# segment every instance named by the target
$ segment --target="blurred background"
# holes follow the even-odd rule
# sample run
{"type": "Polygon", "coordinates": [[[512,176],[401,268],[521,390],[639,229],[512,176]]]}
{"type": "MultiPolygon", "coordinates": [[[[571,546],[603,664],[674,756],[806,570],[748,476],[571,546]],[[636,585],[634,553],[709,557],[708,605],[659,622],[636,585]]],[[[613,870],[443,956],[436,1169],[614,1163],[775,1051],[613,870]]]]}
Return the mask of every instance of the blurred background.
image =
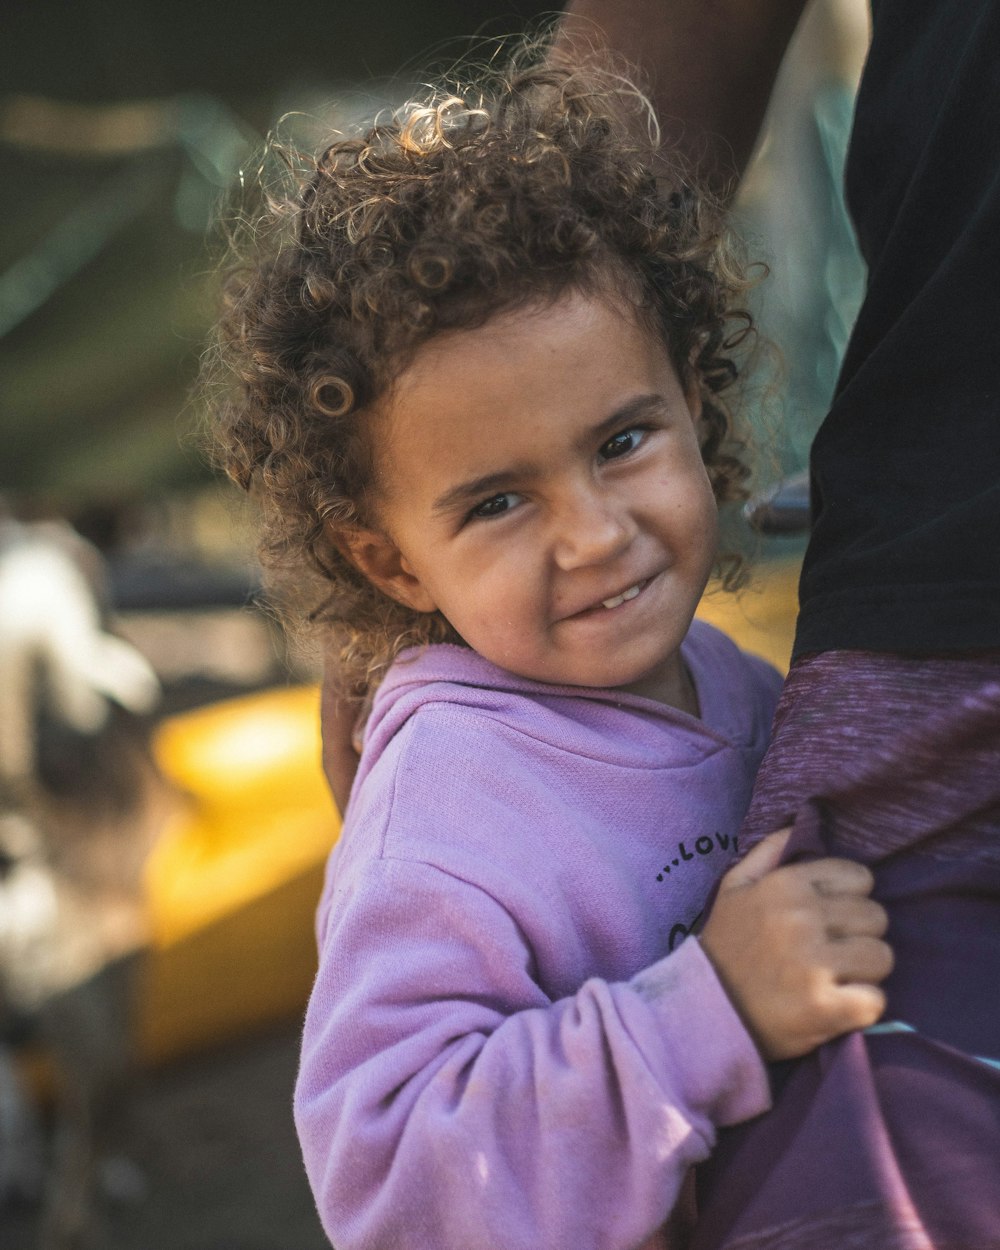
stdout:
{"type": "MultiPolygon", "coordinates": [[[[540,21],[549,5],[456,0],[360,5],[293,0],[282,6],[186,0],[11,0],[0,45],[0,438],[0,1094],[0,1242],[6,1249],[95,1245],[113,1250],[304,1250],[325,1246],[302,1175],[289,1112],[299,1017],[313,970],[312,910],[339,822],[320,775],[315,658],[290,647],[256,596],[252,517],[232,490],[212,478],[198,446],[199,406],[191,391],[213,310],[217,206],[282,116],[301,113],[322,127],[403,100],[424,76],[459,59],[470,36],[507,36],[540,21]]],[[[864,0],[812,0],[784,67],[765,133],[736,210],[737,224],[771,272],[753,296],[763,335],[774,344],[746,386],[746,406],[763,442],[762,485],[803,469],[832,387],[865,279],[842,202],[841,169],[869,24],[864,0]]],[[[788,663],[802,531],[761,540],[755,582],[737,601],[709,594],[702,613],[781,666],[788,663]]]]}

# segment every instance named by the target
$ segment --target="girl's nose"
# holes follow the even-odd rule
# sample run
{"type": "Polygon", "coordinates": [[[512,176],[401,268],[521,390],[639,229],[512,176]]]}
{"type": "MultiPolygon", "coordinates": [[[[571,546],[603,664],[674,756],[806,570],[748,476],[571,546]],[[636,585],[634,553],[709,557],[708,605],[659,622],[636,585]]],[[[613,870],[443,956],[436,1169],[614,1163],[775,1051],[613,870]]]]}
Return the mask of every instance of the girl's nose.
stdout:
{"type": "Polygon", "coordinates": [[[566,571],[601,563],[616,557],[630,544],[635,532],[634,522],[628,510],[620,501],[593,488],[577,492],[560,507],[556,522],[553,552],[557,566],[566,571]]]}

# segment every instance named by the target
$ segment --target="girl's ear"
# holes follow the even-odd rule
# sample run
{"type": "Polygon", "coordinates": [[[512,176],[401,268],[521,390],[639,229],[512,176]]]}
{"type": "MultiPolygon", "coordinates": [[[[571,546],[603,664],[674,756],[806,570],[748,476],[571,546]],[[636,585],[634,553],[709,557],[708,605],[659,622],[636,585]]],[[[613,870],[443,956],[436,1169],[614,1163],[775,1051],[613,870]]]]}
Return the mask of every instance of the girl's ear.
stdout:
{"type": "Polygon", "coordinates": [[[432,612],[437,610],[437,605],[400,551],[388,536],[376,530],[361,528],[338,535],[337,543],[343,555],[374,585],[392,599],[418,612],[432,612]]]}

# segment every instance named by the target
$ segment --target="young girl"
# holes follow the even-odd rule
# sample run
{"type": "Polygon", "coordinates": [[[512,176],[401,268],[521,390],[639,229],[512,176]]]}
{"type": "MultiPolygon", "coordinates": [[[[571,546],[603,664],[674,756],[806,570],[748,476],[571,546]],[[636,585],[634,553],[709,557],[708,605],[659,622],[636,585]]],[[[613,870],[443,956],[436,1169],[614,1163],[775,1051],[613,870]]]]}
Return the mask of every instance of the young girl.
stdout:
{"type": "Polygon", "coordinates": [[[835,859],[776,869],[785,835],[772,836],[726,876],[699,938],[693,937],[711,889],[730,862],[780,685],[777,674],[692,617],[718,555],[717,504],[737,497],[744,472],[721,395],[736,374],[729,352],[739,277],[693,193],[666,194],[652,173],[652,148],[625,122],[621,79],[549,69],[518,72],[480,98],[438,98],[326,149],[298,200],[278,208],[285,228],[267,254],[234,276],[219,358],[241,383],[219,412],[226,468],[265,504],[271,557],[317,571],[328,593],[317,615],[342,637],[347,669],[361,684],[383,674],[366,726],[364,752],[319,912],[320,967],[306,1023],[295,1115],[323,1225],[337,1249],[573,1250],[659,1246],[686,1169],[711,1151],[716,1128],[765,1112],[770,1100],[763,1059],[800,1054],[833,1035],[875,1021],[890,957],[866,870],[835,859]]]}

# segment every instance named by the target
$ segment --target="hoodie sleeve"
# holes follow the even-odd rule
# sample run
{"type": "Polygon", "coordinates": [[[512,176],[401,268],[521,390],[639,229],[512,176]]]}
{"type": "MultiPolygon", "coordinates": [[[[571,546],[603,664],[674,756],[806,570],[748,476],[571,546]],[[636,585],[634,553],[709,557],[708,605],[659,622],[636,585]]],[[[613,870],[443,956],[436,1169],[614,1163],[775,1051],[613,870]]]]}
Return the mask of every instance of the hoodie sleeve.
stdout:
{"type": "Polygon", "coordinates": [[[573,996],[551,1002],[534,979],[531,950],[511,915],[483,889],[426,863],[384,858],[367,861],[338,889],[323,936],[320,969],[307,1016],[295,1109],[306,1165],[326,1233],[339,1250],[626,1250],[649,1237],[666,1220],[688,1166],[707,1157],[717,1128],[765,1111],[770,1097],[763,1065],[695,938],[627,983],[588,980],[573,996]]]}

